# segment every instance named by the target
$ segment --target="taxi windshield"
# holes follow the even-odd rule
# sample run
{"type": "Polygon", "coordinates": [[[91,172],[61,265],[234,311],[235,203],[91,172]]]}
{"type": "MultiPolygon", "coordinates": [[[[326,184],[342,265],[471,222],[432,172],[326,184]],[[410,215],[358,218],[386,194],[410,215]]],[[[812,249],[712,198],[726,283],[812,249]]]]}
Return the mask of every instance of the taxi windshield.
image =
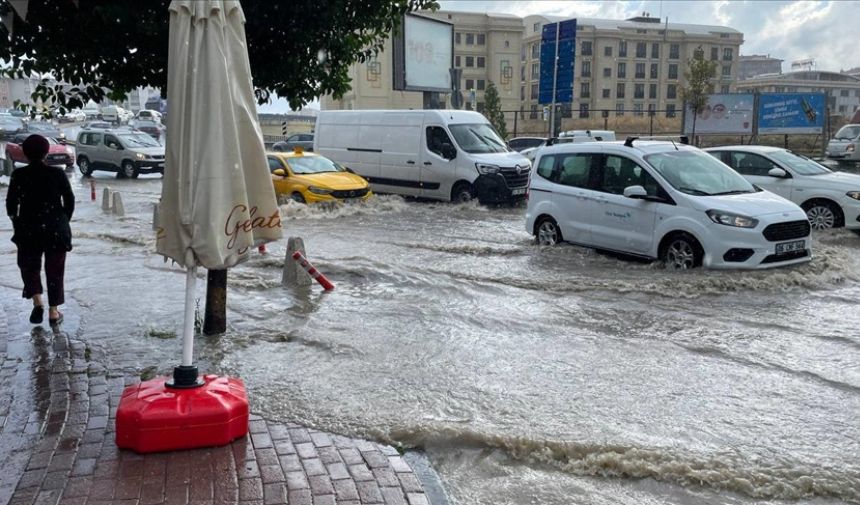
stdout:
{"type": "Polygon", "coordinates": [[[288,163],[294,174],[310,174],[332,172],[341,172],[345,169],[326,158],[321,156],[298,156],[287,159],[288,163]]]}

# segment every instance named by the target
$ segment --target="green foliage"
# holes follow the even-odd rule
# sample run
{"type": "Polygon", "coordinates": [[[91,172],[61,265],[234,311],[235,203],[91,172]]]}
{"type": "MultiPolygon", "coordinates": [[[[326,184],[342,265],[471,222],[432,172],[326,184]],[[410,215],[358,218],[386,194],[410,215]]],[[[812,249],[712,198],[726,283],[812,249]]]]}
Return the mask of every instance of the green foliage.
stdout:
{"type": "Polygon", "coordinates": [[[695,131],[696,119],[700,110],[706,106],[708,97],[714,90],[714,86],[711,80],[716,76],[717,62],[706,60],[704,56],[704,50],[699,46],[694,52],[694,56],[687,61],[688,68],[684,73],[686,84],[680,88],[681,97],[690,108],[693,115],[692,130],[691,135],[695,140],[695,131]]]}
{"type": "MultiPolygon", "coordinates": [[[[158,87],[166,94],[170,0],[29,0],[26,21],[15,15],[11,37],[0,25],[0,60],[11,64],[1,73],[11,77],[49,76],[70,86],[51,85],[49,80],[43,80],[32,97],[58,109],[82,107],[90,99],[99,102],[106,96],[119,100],[139,85],[158,87]]],[[[265,103],[273,92],[288,100],[292,107],[298,108],[319,96],[329,94],[339,97],[350,89],[349,66],[356,62],[363,63],[377,52],[393,31],[398,30],[404,14],[415,10],[439,8],[435,0],[293,0],[289,1],[245,0],[242,5],[245,13],[248,51],[258,102],[265,103]]],[[[10,0],[0,0],[0,13],[10,12],[10,0]]]]}
{"type": "Polygon", "coordinates": [[[501,109],[501,103],[497,89],[493,82],[489,81],[484,94],[484,99],[485,103],[484,110],[484,114],[492,125],[503,139],[506,139],[508,135],[504,114],[501,109]]]}

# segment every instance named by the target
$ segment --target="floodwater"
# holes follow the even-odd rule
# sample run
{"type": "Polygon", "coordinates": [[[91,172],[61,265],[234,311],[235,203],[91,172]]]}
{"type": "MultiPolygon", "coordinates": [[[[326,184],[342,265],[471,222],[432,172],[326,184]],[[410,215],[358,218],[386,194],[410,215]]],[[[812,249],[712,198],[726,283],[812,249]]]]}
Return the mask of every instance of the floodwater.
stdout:
{"type": "MultiPolygon", "coordinates": [[[[571,246],[537,248],[523,228],[525,210],[403,201],[396,197],[379,197],[367,204],[324,211],[290,203],[282,207],[286,235],[304,238],[309,259],[337,285],[333,292],[279,286],[286,239],[229,273],[229,334],[197,338],[196,355],[204,370],[235,374],[247,381],[254,410],[264,416],[425,450],[454,501],[461,504],[661,504],[860,503],[860,310],[860,237],[843,230],[816,235],[814,262],[799,267],[757,272],[710,271],[676,272],[571,246]]],[[[70,177],[80,200],[73,226],[76,246],[67,265],[68,297],[81,313],[81,337],[108,359],[112,367],[138,374],[150,366],[167,373],[179,358],[184,272],[154,254],[150,209],[160,193],[160,177],[127,181],[96,173],[97,193],[107,185],[122,192],[127,215],[118,219],[89,200],[90,184],[76,173],[70,177]]],[[[18,287],[8,220],[0,220],[2,285],[18,287]]],[[[202,298],[205,276],[201,271],[197,290],[202,298]]]]}

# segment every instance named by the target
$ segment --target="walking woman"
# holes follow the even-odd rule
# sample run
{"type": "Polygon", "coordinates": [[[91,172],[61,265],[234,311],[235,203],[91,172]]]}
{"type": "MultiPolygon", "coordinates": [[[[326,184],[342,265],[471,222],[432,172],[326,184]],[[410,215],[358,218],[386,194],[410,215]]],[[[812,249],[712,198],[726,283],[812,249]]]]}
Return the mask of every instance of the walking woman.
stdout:
{"type": "Polygon", "coordinates": [[[22,144],[23,151],[30,164],[13,171],[7,195],[6,205],[7,213],[12,221],[14,230],[12,241],[17,245],[17,261],[24,284],[23,297],[32,299],[33,307],[29,321],[34,324],[43,323],[44,307],[42,299],[41,266],[44,254],[49,306],[49,324],[58,325],[64,317],[57,307],[64,303],[64,270],[66,253],[72,250],[70,220],[74,211],[74,196],[69,182],[63,170],[46,165],[44,161],[49,151],[49,144],[46,138],[39,135],[30,135],[22,144]]]}

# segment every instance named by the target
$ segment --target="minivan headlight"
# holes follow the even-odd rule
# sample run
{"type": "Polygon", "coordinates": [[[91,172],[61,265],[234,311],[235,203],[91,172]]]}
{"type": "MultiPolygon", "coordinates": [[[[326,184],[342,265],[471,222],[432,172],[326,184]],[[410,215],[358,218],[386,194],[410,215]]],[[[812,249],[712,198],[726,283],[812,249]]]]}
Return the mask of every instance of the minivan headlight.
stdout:
{"type": "Polygon", "coordinates": [[[476,163],[476,167],[479,173],[484,174],[494,174],[500,172],[500,167],[496,165],[480,163],[476,163]]]}
{"type": "Polygon", "coordinates": [[[849,144],[846,148],[846,152],[853,152],[855,149],[855,145],[853,144],[849,144]]]}
{"type": "Polygon", "coordinates": [[[856,200],[860,200],[860,191],[851,191],[845,194],[847,195],[848,197],[856,200]]]}
{"type": "Polygon", "coordinates": [[[755,228],[758,224],[758,220],[753,218],[733,213],[716,210],[709,210],[705,212],[712,221],[718,224],[735,227],[748,228],[755,228]]]}
{"type": "Polygon", "coordinates": [[[308,190],[312,193],[320,195],[327,195],[329,194],[333,191],[329,189],[320,188],[312,186],[308,186],[308,190]]]}
{"type": "Polygon", "coordinates": [[[145,154],[141,153],[136,153],[135,157],[139,160],[144,160],[148,158],[149,158],[149,156],[145,154]]]}

